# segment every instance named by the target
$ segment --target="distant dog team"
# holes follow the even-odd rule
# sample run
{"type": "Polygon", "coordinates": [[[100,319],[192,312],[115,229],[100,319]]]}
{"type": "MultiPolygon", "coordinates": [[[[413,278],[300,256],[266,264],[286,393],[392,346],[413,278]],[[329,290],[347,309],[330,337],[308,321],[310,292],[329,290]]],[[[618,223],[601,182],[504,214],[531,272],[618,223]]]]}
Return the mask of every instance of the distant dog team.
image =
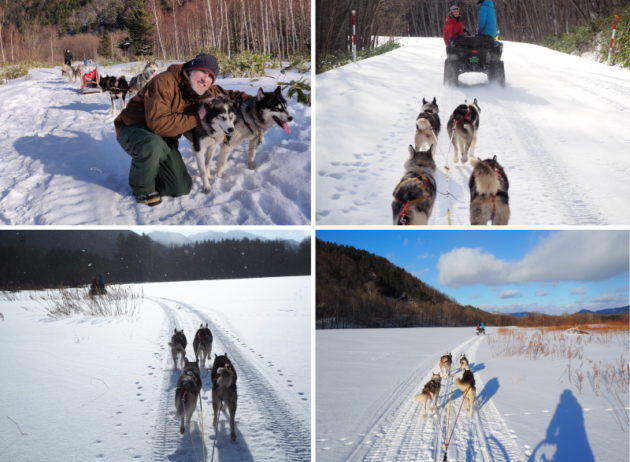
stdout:
{"type": "MultiPolygon", "coordinates": [[[[465,164],[469,161],[473,168],[469,181],[470,199],[469,212],[471,225],[508,225],[510,214],[508,195],[509,184],[504,168],[497,162],[497,156],[484,160],[474,157],[480,121],[480,106],[476,98],[471,102],[467,100],[455,108],[447,123],[447,132],[454,151],[454,162],[465,164]]],[[[452,197],[450,191],[442,192],[438,191],[435,175],[436,169],[435,158],[441,125],[437,100],[435,96],[430,102],[423,97],[421,111],[416,119],[414,145],[409,147],[410,157],[404,164],[405,173],[393,191],[392,212],[393,225],[427,225],[438,193],[452,197]]],[[[449,168],[445,166],[447,178],[449,168]]]]}

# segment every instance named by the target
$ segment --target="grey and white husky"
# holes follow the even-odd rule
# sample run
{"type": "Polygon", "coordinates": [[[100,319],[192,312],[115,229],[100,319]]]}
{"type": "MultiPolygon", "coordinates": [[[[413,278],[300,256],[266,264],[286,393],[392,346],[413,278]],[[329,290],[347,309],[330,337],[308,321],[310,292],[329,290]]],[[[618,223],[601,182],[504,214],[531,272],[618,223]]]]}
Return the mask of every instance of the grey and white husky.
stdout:
{"type": "Polygon", "coordinates": [[[236,388],[237,375],[233,365],[227,354],[221,355],[215,355],[215,359],[213,365],[211,374],[212,386],[212,402],[214,414],[213,423],[215,430],[218,426],[218,420],[221,409],[226,406],[229,414],[230,422],[230,436],[233,441],[236,439],[235,424],[235,414],[237,406],[237,386],[236,388]]]}
{"type": "Polygon", "coordinates": [[[393,192],[392,211],[394,225],[426,225],[431,214],[436,195],[435,171],[436,165],[433,159],[431,145],[427,151],[417,151],[410,144],[409,148],[410,158],[404,163],[405,173],[393,192]]]}
{"type": "Polygon", "coordinates": [[[432,147],[432,152],[434,155],[437,148],[438,138],[441,126],[439,115],[438,116],[439,110],[435,96],[432,101],[426,101],[423,97],[423,104],[421,111],[416,120],[415,150],[424,150],[428,147],[432,147]]]}
{"type": "Polygon", "coordinates": [[[156,75],[158,70],[158,66],[156,62],[148,62],[143,71],[143,72],[131,78],[129,82],[129,93],[137,93],[156,75]]]}
{"type": "Polygon", "coordinates": [[[62,75],[63,77],[67,78],[69,82],[74,82],[81,79],[84,69],[84,64],[79,64],[75,66],[68,65],[64,63],[61,67],[62,75]]]}
{"type": "Polygon", "coordinates": [[[205,362],[207,358],[209,358],[211,354],[213,337],[211,332],[208,327],[208,323],[207,322],[205,326],[202,323],[196,333],[195,337],[193,341],[193,346],[195,353],[197,361],[199,364],[201,369],[205,368],[205,362]]]}
{"type": "Polygon", "coordinates": [[[197,161],[200,177],[202,181],[204,192],[210,192],[211,188],[210,181],[213,178],[210,172],[212,159],[214,152],[218,146],[222,145],[235,130],[235,125],[237,117],[236,107],[232,100],[225,96],[218,96],[218,97],[207,99],[200,102],[200,104],[204,104],[206,110],[204,116],[201,120],[201,124],[183,135],[191,142],[197,161]]]}
{"type": "Polygon", "coordinates": [[[431,402],[433,409],[437,409],[437,402],[439,395],[441,387],[441,378],[440,374],[436,373],[432,373],[432,377],[424,386],[421,393],[415,395],[413,400],[423,403],[422,409],[423,411],[423,415],[427,415],[427,408],[431,402]]]}
{"type": "Polygon", "coordinates": [[[467,365],[464,370],[461,378],[456,378],[455,383],[457,387],[463,394],[463,398],[467,405],[468,414],[472,416],[474,405],[476,398],[476,392],[474,376],[467,365]]]}
{"type": "Polygon", "coordinates": [[[200,392],[202,387],[202,383],[198,363],[189,361],[184,356],[184,367],[181,375],[178,380],[176,390],[175,397],[176,417],[180,419],[180,432],[184,433],[186,426],[190,428],[190,421],[196,407],[196,403],[199,398],[200,392]]]}
{"type": "Polygon", "coordinates": [[[454,148],[454,162],[457,163],[461,159],[462,164],[468,161],[468,156],[472,158],[477,140],[477,134],[479,126],[479,114],[481,110],[479,106],[476,97],[472,103],[466,100],[464,104],[458,105],[448,120],[447,131],[454,148]]]}
{"type": "Polygon", "coordinates": [[[471,164],[474,166],[469,182],[470,196],[471,197],[470,208],[470,219],[471,225],[485,225],[489,223],[495,225],[507,225],[510,217],[509,198],[508,194],[509,184],[507,176],[503,168],[498,162],[496,155],[491,159],[481,160],[477,158],[471,160],[471,164]]]}
{"type": "Polygon", "coordinates": [[[171,352],[174,363],[174,368],[177,369],[178,365],[178,361],[183,364],[185,357],[185,349],[187,344],[187,340],[183,330],[179,331],[175,328],[169,344],[171,348],[171,352]]]}
{"type": "Polygon", "coordinates": [[[288,112],[286,100],[283,96],[279,85],[273,92],[264,92],[261,87],[256,96],[249,97],[237,106],[237,118],[234,132],[221,147],[217,168],[217,177],[222,176],[225,165],[233,149],[245,141],[249,141],[248,150],[248,168],[255,169],[256,148],[262,143],[264,134],[273,126],[278,125],[288,134],[291,130],[288,123],[294,119],[288,112]]]}

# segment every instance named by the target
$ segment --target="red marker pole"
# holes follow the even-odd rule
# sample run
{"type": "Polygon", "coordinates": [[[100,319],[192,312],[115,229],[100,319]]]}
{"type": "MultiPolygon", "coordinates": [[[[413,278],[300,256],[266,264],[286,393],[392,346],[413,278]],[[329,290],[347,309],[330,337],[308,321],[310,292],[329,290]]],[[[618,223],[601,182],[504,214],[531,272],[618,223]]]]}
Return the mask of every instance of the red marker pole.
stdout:
{"type": "Polygon", "coordinates": [[[352,10],[352,53],[353,61],[356,62],[356,44],[357,40],[356,35],[356,10],[352,10]]]}
{"type": "Polygon", "coordinates": [[[609,49],[607,63],[609,65],[611,65],[612,57],[612,53],[616,32],[619,16],[615,14],[614,18],[612,34],[609,46],[609,49]]]}

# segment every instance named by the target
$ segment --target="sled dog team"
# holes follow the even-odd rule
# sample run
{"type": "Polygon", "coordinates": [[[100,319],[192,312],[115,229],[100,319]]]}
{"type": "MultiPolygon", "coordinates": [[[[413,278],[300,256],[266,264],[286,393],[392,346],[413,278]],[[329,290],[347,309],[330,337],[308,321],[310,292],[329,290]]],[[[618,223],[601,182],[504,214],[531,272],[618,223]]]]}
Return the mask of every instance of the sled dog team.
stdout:
{"type": "MultiPolygon", "coordinates": [[[[510,215],[508,191],[509,185],[504,169],[498,162],[496,156],[484,160],[474,157],[481,112],[477,99],[457,106],[449,118],[447,125],[447,132],[454,150],[454,162],[465,164],[469,159],[473,169],[469,182],[470,198],[470,225],[507,225],[510,215]]],[[[421,111],[416,120],[416,130],[414,145],[409,146],[409,157],[404,165],[405,173],[393,191],[392,211],[394,225],[426,225],[433,209],[437,192],[435,177],[436,165],[434,158],[441,126],[437,101],[435,96],[431,102],[424,99],[421,111]]]]}
{"type": "MultiPolygon", "coordinates": [[[[183,331],[175,329],[169,344],[175,369],[180,365],[183,369],[176,385],[175,398],[176,418],[180,419],[180,432],[184,433],[186,427],[190,428],[190,421],[200,397],[202,386],[201,372],[206,366],[206,362],[211,356],[213,336],[207,324],[201,324],[196,333],[193,341],[193,345],[196,361],[189,361],[186,357],[187,340],[183,331]]],[[[235,425],[235,414],[237,406],[237,390],[236,385],[237,373],[227,353],[218,356],[215,352],[215,356],[211,371],[213,418],[213,426],[217,432],[219,415],[221,409],[229,414],[230,428],[230,436],[233,442],[236,438],[235,425]]]]}
{"type": "MultiPolygon", "coordinates": [[[[426,417],[429,407],[436,411],[438,407],[437,403],[442,384],[442,379],[450,377],[452,362],[452,354],[449,352],[440,357],[439,364],[440,373],[432,373],[432,377],[424,386],[421,393],[415,395],[413,399],[422,403],[422,414],[426,417]]],[[[476,395],[475,380],[468,361],[464,353],[459,358],[460,371],[462,372],[462,377],[455,377],[454,382],[457,388],[462,392],[464,401],[466,404],[468,414],[472,416],[476,395]]]]}

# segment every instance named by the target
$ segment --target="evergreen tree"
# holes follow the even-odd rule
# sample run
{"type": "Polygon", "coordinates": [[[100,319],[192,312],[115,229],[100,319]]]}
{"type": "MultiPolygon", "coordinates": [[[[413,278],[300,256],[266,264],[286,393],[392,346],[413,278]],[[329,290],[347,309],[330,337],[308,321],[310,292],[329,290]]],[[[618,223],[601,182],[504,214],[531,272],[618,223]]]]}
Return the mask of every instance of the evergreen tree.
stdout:
{"type": "Polygon", "coordinates": [[[144,0],[137,0],[135,6],[132,11],[128,21],[128,27],[132,44],[134,48],[136,56],[144,56],[153,54],[153,37],[154,27],[151,21],[148,13],[146,9],[144,0]]]}
{"type": "Polygon", "coordinates": [[[111,40],[110,36],[109,31],[105,30],[97,48],[97,52],[99,56],[107,57],[107,58],[111,57],[111,40]]]}

